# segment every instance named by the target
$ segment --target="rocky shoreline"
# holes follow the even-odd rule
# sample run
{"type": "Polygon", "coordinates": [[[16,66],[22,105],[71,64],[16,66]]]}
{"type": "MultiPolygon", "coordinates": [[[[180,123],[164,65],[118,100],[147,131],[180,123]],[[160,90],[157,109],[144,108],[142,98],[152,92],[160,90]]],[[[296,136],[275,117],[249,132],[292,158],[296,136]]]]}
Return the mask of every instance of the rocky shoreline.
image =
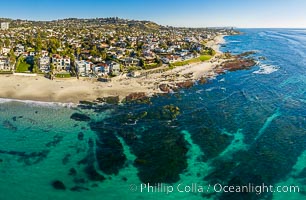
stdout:
{"type": "Polygon", "coordinates": [[[255,59],[247,57],[256,52],[245,52],[241,54],[233,56],[227,53],[219,56],[224,60],[220,64],[214,67],[213,72],[210,76],[203,76],[198,79],[193,79],[193,73],[191,72],[183,76],[185,80],[179,82],[175,81],[166,83],[162,83],[158,84],[159,93],[158,91],[153,95],[149,95],[145,92],[134,92],[129,94],[121,99],[119,95],[117,96],[111,96],[98,98],[93,101],[80,101],[79,103],[82,105],[92,105],[104,103],[109,104],[114,104],[127,103],[134,102],[141,103],[145,102],[146,103],[150,101],[150,97],[157,95],[176,92],[182,89],[187,89],[192,87],[196,83],[203,84],[207,83],[208,79],[227,72],[231,72],[239,70],[246,70],[256,65],[255,59]]]}

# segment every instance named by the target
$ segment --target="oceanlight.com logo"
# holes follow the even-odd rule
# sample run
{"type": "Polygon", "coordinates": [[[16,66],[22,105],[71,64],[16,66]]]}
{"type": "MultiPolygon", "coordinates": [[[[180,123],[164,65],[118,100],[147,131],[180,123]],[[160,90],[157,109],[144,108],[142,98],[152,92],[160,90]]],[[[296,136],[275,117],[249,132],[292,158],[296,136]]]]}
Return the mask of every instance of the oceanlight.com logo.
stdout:
{"type": "Polygon", "coordinates": [[[202,185],[197,183],[186,184],[180,183],[176,185],[170,185],[162,183],[153,184],[147,183],[143,183],[139,185],[131,184],[129,189],[133,192],[148,193],[163,193],[170,194],[175,192],[184,193],[255,193],[259,195],[263,193],[299,193],[300,191],[299,186],[279,186],[267,185],[263,183],[262,185],[255,185],[251,183],[244,185],[223,185],[219,183],[213,184],[202,185]]]}

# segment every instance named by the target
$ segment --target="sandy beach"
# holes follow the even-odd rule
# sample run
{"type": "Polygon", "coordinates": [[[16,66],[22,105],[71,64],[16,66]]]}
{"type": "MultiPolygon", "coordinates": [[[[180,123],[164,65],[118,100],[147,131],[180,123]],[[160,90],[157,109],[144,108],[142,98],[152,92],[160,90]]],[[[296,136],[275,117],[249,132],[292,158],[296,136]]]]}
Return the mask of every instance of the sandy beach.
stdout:
{"type": "Polygon", "coordinates": [[[159,88],[159,84],[173,84],[189,80],[197,80],[203,77],[210,77],[215,75],[213,68],[220,63],[220,59],[215,58],[220,54],[219,48],[220,44],[224,42],[222,34],[207,43],[207,46],[212,48],[217,52],[216,56],[209,61],[191,65],[183,66],[160,73],[153,73],[137,78],[129,77],[124,74],[111,79],[113,81],[106,83],[97,81],[96,79],[83,78],[77,79],[75,78],[50,80],[42,76],[29,77],[12,75],[0,75],[0,98],[4,98],[24,100],[29,100],[49,102],[77,103],[81,100],[85,100],[92,101],[100,97],[118,96],[121,100],[131,93],[139,92],[143,92],[150,96],[151,95],[162,92],[159,88]]]}

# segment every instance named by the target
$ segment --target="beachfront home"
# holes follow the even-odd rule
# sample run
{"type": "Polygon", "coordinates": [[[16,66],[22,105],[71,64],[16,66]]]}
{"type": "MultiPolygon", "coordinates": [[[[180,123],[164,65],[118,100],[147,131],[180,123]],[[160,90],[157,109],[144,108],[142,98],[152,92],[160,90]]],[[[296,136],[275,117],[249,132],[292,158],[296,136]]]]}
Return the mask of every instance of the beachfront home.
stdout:
{"type": "Polygon", "coordinates": [[[109,71],[109,65],[108,65],[105,63],[97,63],[96,65],[92,66],[93,73],[97,75],[98,76],[104,76],[108,75],[109,71]]]}
{"type": "Polygon", "coordinates": [[[41,57],[38,59],[38,63],[39,69],[43,72],[49,72],[50,68],[50,58],[47,56],[43,56],[45,57],[41,57]]]}
{"type": "Polygon", "coordinates": [[[122,63],[126,66],[138,66],[140,61],[139,59],[131,57],[126,57],[128,58],[121,59],[122,63]]]}
{"type": "Polygon", "coordinates": [[[75,65],[77,73],[81,76],[88,76],[91,71],[92,71],[91,69],[91,65],[92,63],[82,60],[80,61],[75,61],[75,65]]]}
{"type": "Polygon", "coordinates": [[[112,61],[113,62],[110,62],[108,63],[110,71],[111,74],[116,76],[117,75],[121,74],[120,73],[120,64],[117,63],[112,61]]]}
{"type": "Polygon", "coordinates": [[[0,55],[6,55],[10,52],[10,48],[7,48],[3,47],[0,52],[0,55]]]}
{"type": "Polygon", "coordinates": [[[6,57],[0,57],[0,71],[9,71],[14,69],[10,66],[9,59],[6,57]]]}
{"type": "Polygon", "coordinates": [[[52,57],[52,62],[54,66],[55,70],[60,71],[64,71],[62,70],[69,71],[71,69],[70,58],[65,56],[66,57],[63,57],[57,54],[54,54],[52,57]]]}

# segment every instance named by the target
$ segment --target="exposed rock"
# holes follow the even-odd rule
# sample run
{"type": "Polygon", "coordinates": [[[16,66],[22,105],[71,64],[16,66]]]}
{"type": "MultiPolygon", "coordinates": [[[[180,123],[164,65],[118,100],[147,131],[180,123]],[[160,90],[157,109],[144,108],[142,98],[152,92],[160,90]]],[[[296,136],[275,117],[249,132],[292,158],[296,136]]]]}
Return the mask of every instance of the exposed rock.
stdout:
{"type": "Polygon", "coordinates": [[[119,96],[111,96],[107,97],[97,98],[96,101],[100,103],[114,104],[118,104],[119,102],[119,96]]]}
{"type": "Polygon", "coordinates": [[[176,82],[176,86],[179,88],[189,88],[193,86],[194,85],[193,81],[189,80],[186,81],[177,83],[176,82]]]}
{"type": "Polygon", "coordinates": [[[75,113],[73,114],[72,114],[70,118],[75,120],[78,121],[90,121],[90,117],[84,114],[79,113],[75,113]]]}
{"type": "Polygon", "coordinates": [[[242,53],[237,56],[239,57],[246,57],[253,54],[256,54],[256,51],[249,51],[242,53]]]}
{"type": "Polygon", "coordinates": [[[199,81],[199,84],[206,84],[207,83],[207,79],[205,77],[201,77],[199,81]]]}
{"type": "Polygon", "coordinates": [[[224,74],[225,72],[226,71],[222,68],[217,68],[216,70],[215,68],[215,73],[220,74],[224,74]]]}
{"type": "Polygon", "coordinates": [[[52,182],[52,185],[55,189],[60,190],[66,190],[66,187],[62,181],[56,180],[52,182]]]}
{"type": "Polygon", "coordinates": [[[254,60],[252,59],[236,59],[238,60],[230,61],[223,63],[223,69],[231,71],[233,71],[247,69],[248,69],[256,64],[254,60]]]}
{"type": "Polygon", "coordinates": [[[171,89],[170,88],[167,84],[160,84],[159,87],[159,89],[163,92],[169,93],[171,89]]]}
{"type": "Polygon", "coordinates": [[[127,96],[126,95],[125,102],[130,103],[130,102],[143,103],[149,103],[150,98],[144,93],[146,92],[134,92],[136,93],[132,93],[127,96]]]}

